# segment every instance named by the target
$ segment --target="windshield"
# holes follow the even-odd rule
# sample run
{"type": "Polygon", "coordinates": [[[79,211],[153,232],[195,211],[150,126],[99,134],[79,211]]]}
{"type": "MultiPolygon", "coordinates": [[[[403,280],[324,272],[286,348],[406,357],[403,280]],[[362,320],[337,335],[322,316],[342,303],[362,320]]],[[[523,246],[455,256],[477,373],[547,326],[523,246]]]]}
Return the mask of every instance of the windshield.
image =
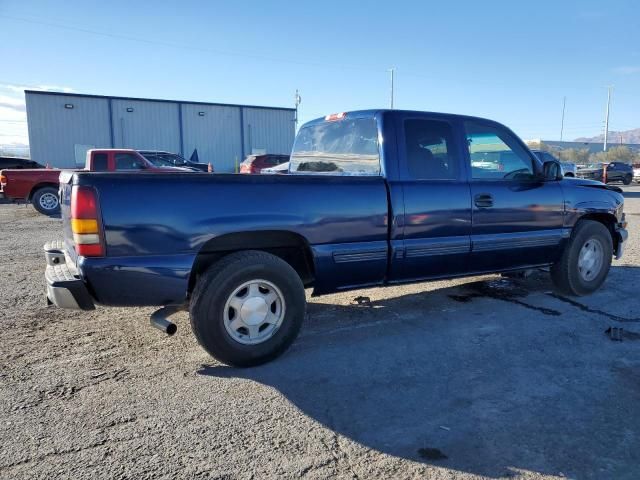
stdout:
{"type": "Polygon", "coordinates": [[[161,167],[174,166],[178,166],[186,164],[186,160],[182,157],[180,155],[168,153],[145,153],[144,156],[148,160],[155,166],[161,167]]]}
{"type": "Polygon", "coordinates": [[[378,145],[378,133],[375,118],[359,118],[357,119],[346,119],[333,122],[326,122],[303,127],[297,135],[290,161],[290,172],[304,172],[343,175],[380,175],[380,165],[378,145]]]}

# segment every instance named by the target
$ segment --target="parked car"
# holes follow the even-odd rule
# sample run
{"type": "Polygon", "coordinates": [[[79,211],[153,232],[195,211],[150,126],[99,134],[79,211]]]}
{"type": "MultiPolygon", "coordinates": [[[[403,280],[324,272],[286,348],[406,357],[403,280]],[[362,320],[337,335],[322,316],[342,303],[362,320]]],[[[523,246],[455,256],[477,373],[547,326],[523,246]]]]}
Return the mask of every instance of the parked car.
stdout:
{"type": "Polygon", "coordinates": [[[608,164],[602,164],[593,165],[584,169],[578,170],[578,176],[581,178],[602,181],[604,180],[604,169],[606,165],[606,183],[615,182],[621,182],[625,185],[629,185],[633,180],[634,174],[633,167],[629,164],[621,162],[612,162],[608,164]]]}
{"type": "Polygon", "coordinates": [[[550,152],[541,150],[531,150],[542,162],[551,161],[558,161],[562,167],[563,175],[566,177],[575,177],[577,173],[577,167],[575,163],[569,162],[564,162],[559,160],[553,155],[550,152]]]}
{"type": "MultiPolygon", "coordinates": [[[[60,207],[58,196],[60,169],[30,169],[12,170],[0,170],[0,196],[14,200],[25,200],[29,202],[41,213],[47,215],[54,215],[59,213],[60,207]]],[[[186,172],[191,170],[172,166],[158,166],[148,160],[135,150],[125,149],[92,149],[87,152],[85,170],[106,172],[123,171],[168,172],[186,172]]]]}
{"type": "Polygon", "coordinates": [[[56,169],[9,169],[0,171],[0,197],[12,200],[25,200],[31,203],[35,209],[44,214],[49,215],[57,214],[59,211],[58,188],[58,178],[60,174],[60,170],[56,169]]]}
{"type": "Polygon", "coordinates": [[[274,167],[266,168],[262,169],[260,173],[265,174],[287,174],[289,171],[289,162],[286,162],[281,164],[274,167]]]}
{"type": "Polygon", "coordinates": [[[566,177],[576,177],[577,173],[577,166],[575,163],[571,162],[562,162],[561,160],[560,164],[563,171],[563,175],[566,177]]]}
{"type": "Polygon", "coordinates": [[[190,169],[189,170],[207,172],[208,170],[208,164],[205,163],[195,162],[186,159],[180,154],[163,151],[139,150],[138,152],[157,167],[163,167],[172,166],[190,169]]]}
{"type": "Polygon", "coordinates": [[[120,306],[164,306],[152,315],[152,324],[171,335],[177,328],[167,317],[180,310],[188,310],[195,337],[205,350],[224,363],[239,366],[258,365],[281,355],[296,338],[305,315],[305,286],[316,295],[359,288],[490,273],[549,267],[556,290],[571,295],[587,295],[598,289],[606,278],[613,257],[622,256],[627,236],[621,189],[598,182],[563,178],[558,161],[541,162],[513,132],[497,122],[473,117],[395,110],[371,110],[331,115],[305,124],[298,132],[291,157],[289,175],[138,175],[64,172],[60,175],[64,240],[45,245],[47,297],[59,307],[89,310],[97,304],[120,306]],[[511,157],[509,170],[472,167],[471,157],[489,150],[511,157]]]}
{"type": "Polygon", "coordinates": [[[0,156],[0,170],[9,169],[41,169],[46,167],[32,160],[25,158],[12,157],[0,156]]]}
{"type": "Polygon", "coordinates": [[[640,183],[640,164],[637,164],[633,165],[633,176],[635,181],[640,183]]]}
{"type": "Polygon", "coordinates": [[[289,155],[275,154],[266,154],[262,155],[249,155],[244,161],[240,163],[239,173],[248,174],[260,174],[262,169],[273,167],[289,161],[289,155]]]}

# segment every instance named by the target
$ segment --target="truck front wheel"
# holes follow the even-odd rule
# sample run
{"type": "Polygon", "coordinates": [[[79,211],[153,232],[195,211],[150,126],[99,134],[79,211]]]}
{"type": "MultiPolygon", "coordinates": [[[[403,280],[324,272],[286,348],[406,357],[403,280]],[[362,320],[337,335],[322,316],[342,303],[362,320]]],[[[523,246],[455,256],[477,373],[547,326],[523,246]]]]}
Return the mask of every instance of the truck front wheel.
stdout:
{"type": "Polygon", "coordinates": [[[551,277],[556,289],[565,294],[580,296],[587,295],[597,290],[602,284],[606,278],[610,268],[613,248],[611,235],[606,227],[600,222],[589,220],[581,220],[574,228],[568,243],[560,259],[551,267],[551,277]]]}
{"type": "Polygon", "coordinates": [[[197,281],[190,303],[190,315],[192,330],[200,345],[213,357],[226,364],[239,367],[248,367],[265,363],[281,355],[297,337],[304,318],[306,304],[304,288],[301,279],[293,268],[279,257],[260,251],[242,251],[225,256],[208,269],[197,281]]]}
{"type": "Polygon", "coordinates": [[[35,191],[32,197],[32,203],[35,209],[39,212],[46,215],[55,215],[59,213],[60,207],[58,195],[58,191],[53,187],[42,187],[35,191]]]}

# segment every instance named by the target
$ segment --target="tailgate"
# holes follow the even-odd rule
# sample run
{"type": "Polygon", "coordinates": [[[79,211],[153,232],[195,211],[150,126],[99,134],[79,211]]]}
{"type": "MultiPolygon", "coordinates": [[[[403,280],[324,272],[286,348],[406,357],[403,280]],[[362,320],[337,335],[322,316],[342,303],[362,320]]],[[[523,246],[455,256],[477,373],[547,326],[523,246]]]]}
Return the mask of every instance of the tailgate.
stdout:
{"type": "Polygon", "coordinates": [[[73,235],[70,222],[71,214],[70,208],[71,204],[71,196],[74,172],[72,171],[61,171],[59,179],[59,196],[60,200],[61,216],[63,224],[63,232],[66,251],[75,264],[76,258],[76,254],[74,246],[73,235]]]}

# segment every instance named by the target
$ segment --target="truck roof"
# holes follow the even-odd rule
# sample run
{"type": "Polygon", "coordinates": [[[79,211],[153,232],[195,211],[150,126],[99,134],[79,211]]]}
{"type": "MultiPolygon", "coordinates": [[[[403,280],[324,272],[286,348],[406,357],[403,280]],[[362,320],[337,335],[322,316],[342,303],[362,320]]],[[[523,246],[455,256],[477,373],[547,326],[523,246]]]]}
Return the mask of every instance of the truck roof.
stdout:
{"type": "MultiPolygon", "coordinates": [[[[426,114],[433,117],[450,118],[454,118],[464,120],[481,120],[485,122],[490,122],[505,126],[493,120],[481,117],[467,115],[439,112],[412,110],[388,109],[367,109],[365,110],[359,110],[343,112],[346,118],[372,118],[380,113],[391,114],[396,114],[400,113],[405,114],[426,114]]],[[[327,117],[319,117],[303,124],[301,128],[312,125],[327,122],[327,117]]]]}

